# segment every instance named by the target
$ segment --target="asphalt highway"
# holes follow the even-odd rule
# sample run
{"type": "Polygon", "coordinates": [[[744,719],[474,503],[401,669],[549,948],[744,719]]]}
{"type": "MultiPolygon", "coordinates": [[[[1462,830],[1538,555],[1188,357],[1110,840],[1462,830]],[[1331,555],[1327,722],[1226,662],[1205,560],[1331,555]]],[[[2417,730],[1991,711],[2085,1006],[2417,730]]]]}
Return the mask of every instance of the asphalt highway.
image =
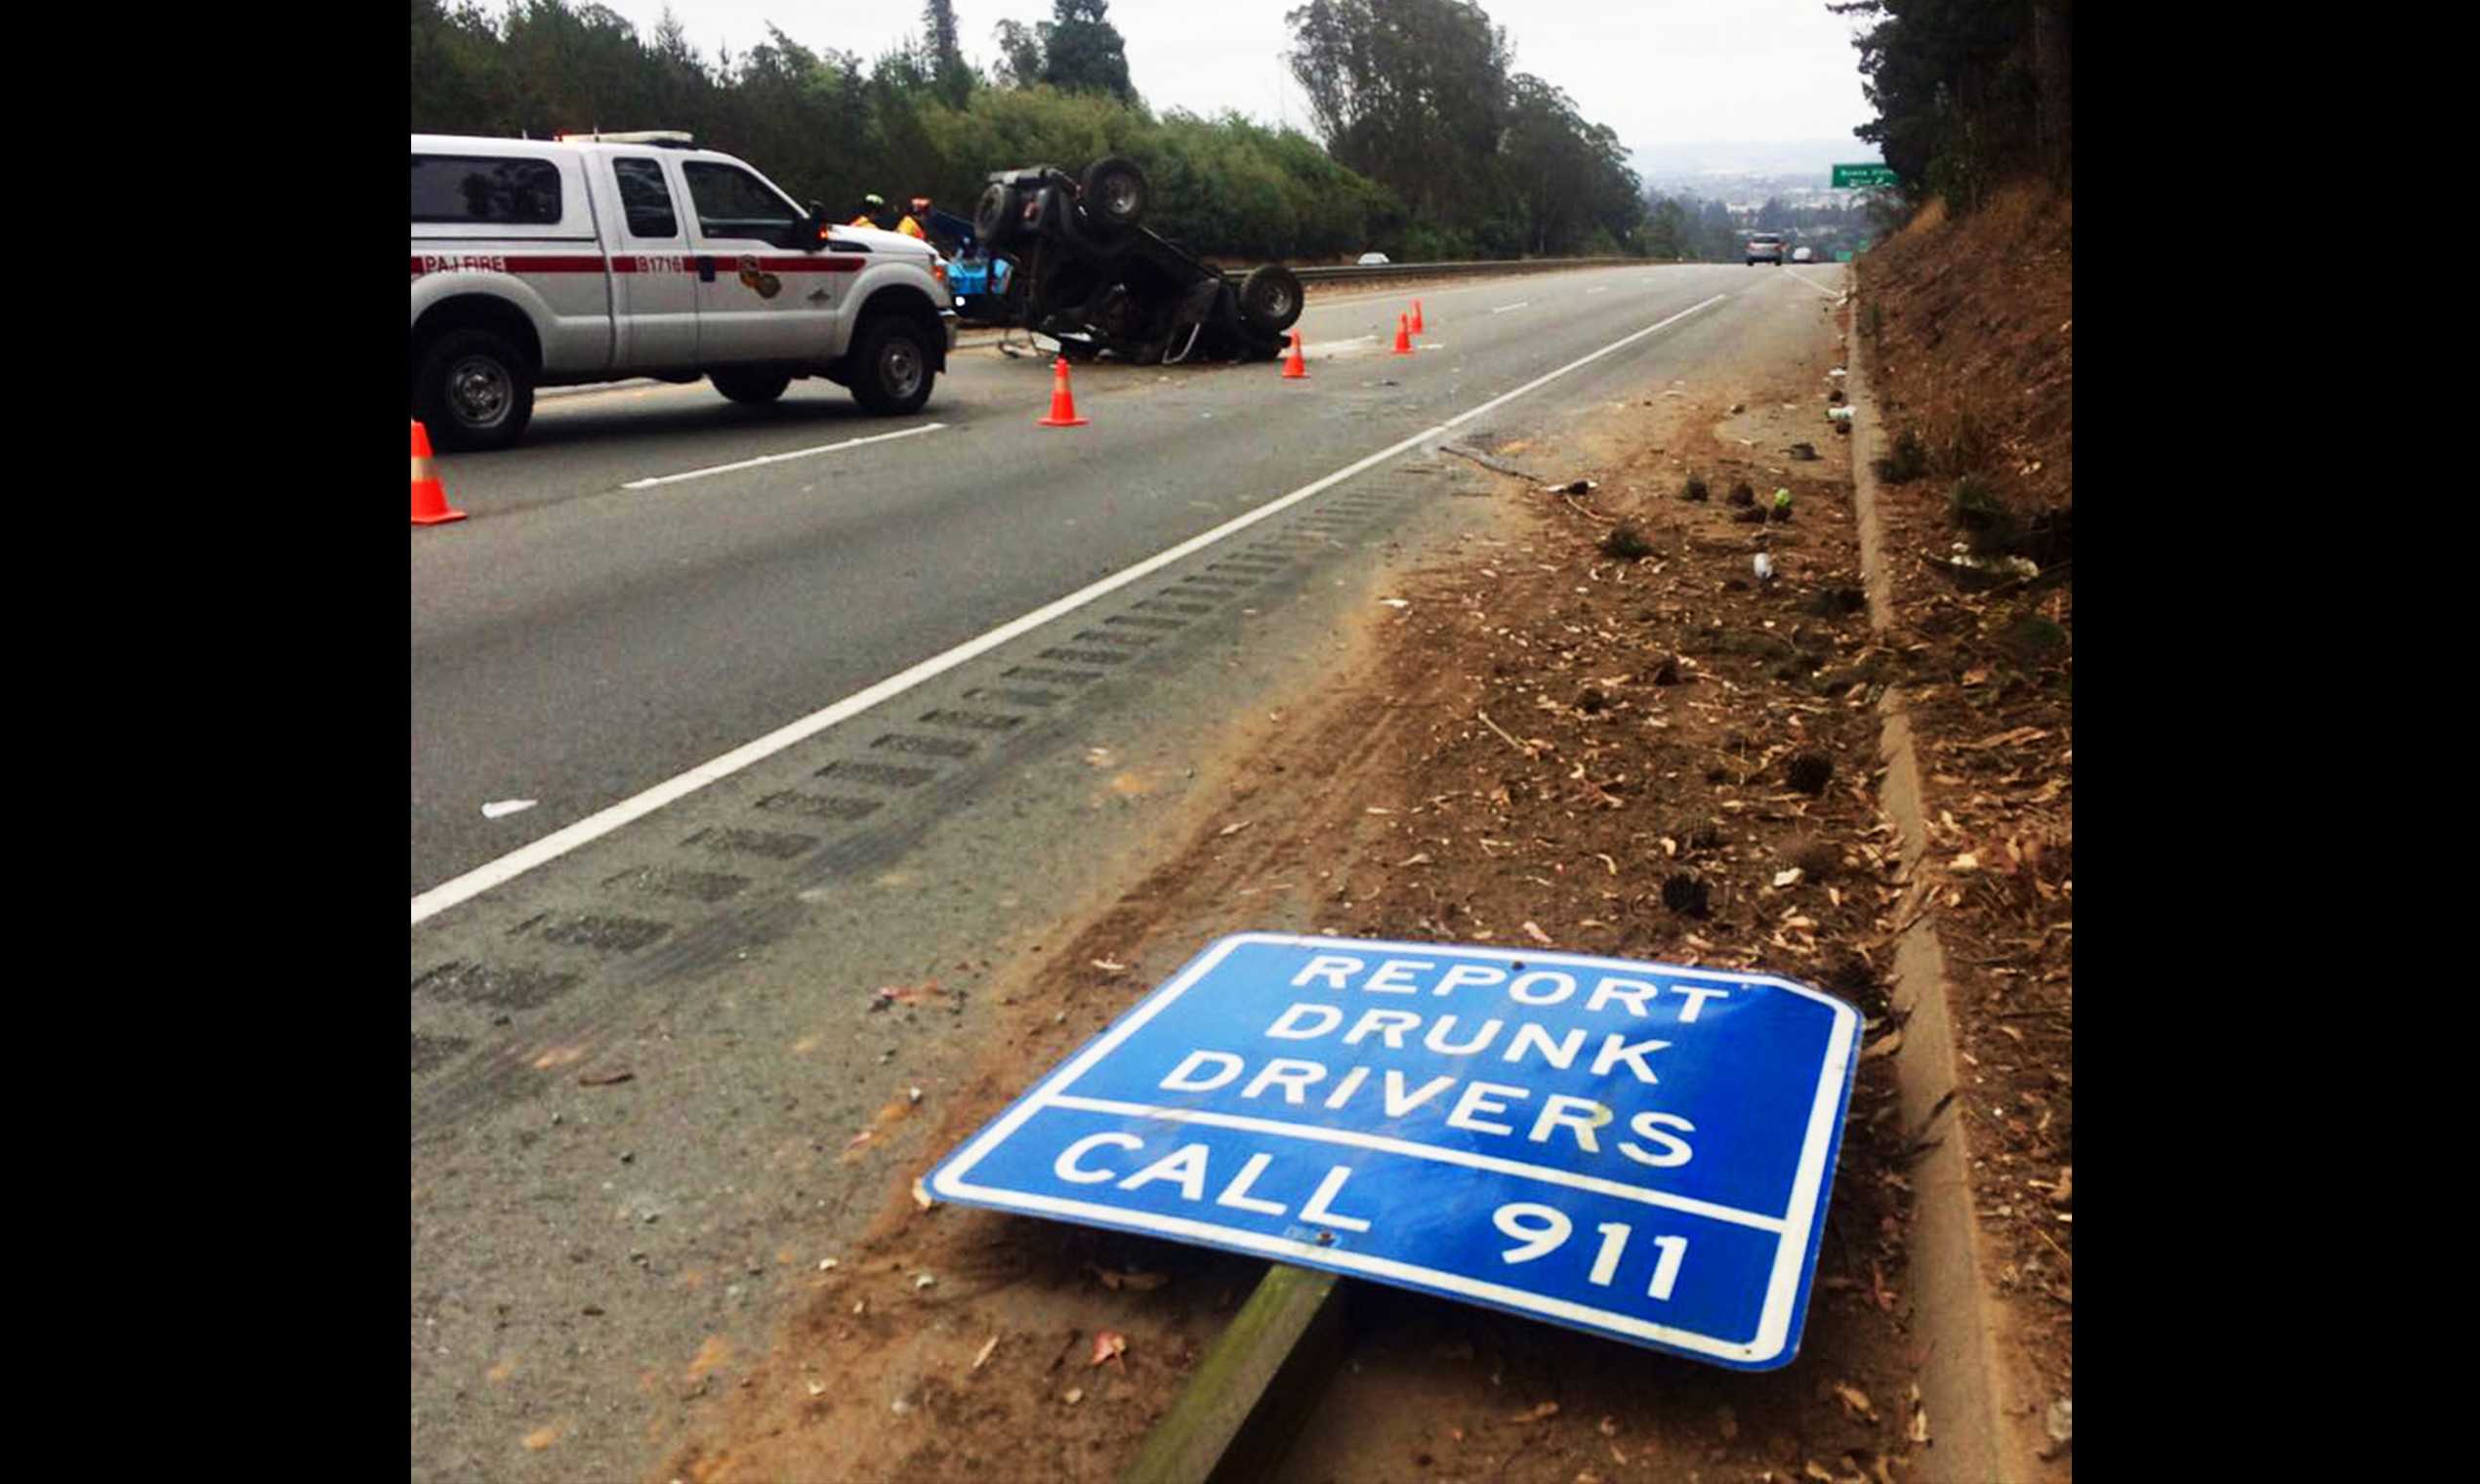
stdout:
{"type": "Polygon", "coordinates": [[[412,890],[417,894],[1180,541],[1720,293],[1735,297],[1610,357],[1617,364],[1665,355],[1772,300],[1808,300],[1836,271],[1682,266],[1584,270],[1426,288],[1418,354],[1389,354],[1402,295],[1312,302],[1301,320],[1311,378],[1286,382],[1273,366],[1078,367],[1072,389],[1086,428],[1046,429],[1052,368],[985,346],[958,350],[919,416],[872,420],[832,383],[802,381],[775,406],[742,408],[703,385],[628,387],[545,398],[519,448],[438,461],[451,501],[473,519],[412,531],[412,890]],[[485,818],[484,804],[523,800],[533,806],[485,818]]]}

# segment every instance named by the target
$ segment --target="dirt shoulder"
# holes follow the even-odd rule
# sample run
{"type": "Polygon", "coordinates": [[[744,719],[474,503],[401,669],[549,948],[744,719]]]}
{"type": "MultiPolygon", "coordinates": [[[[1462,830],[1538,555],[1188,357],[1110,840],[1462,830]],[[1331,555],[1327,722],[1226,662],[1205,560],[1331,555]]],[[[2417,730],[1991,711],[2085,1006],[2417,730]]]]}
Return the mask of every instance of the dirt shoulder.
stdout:
{"type": "Polygon", "coordinates": [[[1858,332],[1867,336],[1881,421],[1892,439],[1915,435],[1917,458],[1896,447],[1881,505],[1907,709],[1919,748],[1931,847],[1918,910],[1933,916],[1949,969],[1976,1212],[2008,1312],[2000,1337],[2037,1428],[2060,1460],[2071,1424],[2073,1280],[2072,877],[2072,204],[2042,192],[2018,189],[1960,223],[1934,210],[1863,260],[1858,332]]]}
{"type": "MultiPolygon", "coordinates": [[[[1524,477],[1472,467],[1449,478],[1495,501],[1499,518],[1411,578],[1373,591],[1347,655],[1298,703],[1243,730],[1199,768],[1224,785],[1195,815],[1177,858],[1057,937],[1018,947],[1023,969],[999,993],[1009,1028],[972,1084],[932,1111],[935,1148],[950,1148],[1215,935],[1246,928],[1569,950],[1786,971],[1835,989],[1873,1018],[1827,1221],[1806,1342],[1790,1368],[1747,1377],[1409,1294],[1370,1290],[1354,1350],[1287,1467],[1299,1479],[1927,1479],[1912,1383],[1921,1363],[1902,1256],[1911,1196],[1889,1068],[1883,974],[1902,895],[1893,829],[1876,806],[1877,700],[1896,659],[1872,641],[1862,608],[1846,450],[1824,417],[1834,340],[1826,334],[1729,386],[1658,386],[1542,446],[1501,441],[1468,450],[1524,477]],[[1550,477],[1595,481],[1580,493],[1547,493],[1550,477]]],[[[1130,1236],[918,1202],[896,1187],[863,1246],[836,1257],[781,1345],[656,1477],[718,1483],[785,1479],[1108,1478],[1128,1461],[1263,1264],[1130,1236]]]]}

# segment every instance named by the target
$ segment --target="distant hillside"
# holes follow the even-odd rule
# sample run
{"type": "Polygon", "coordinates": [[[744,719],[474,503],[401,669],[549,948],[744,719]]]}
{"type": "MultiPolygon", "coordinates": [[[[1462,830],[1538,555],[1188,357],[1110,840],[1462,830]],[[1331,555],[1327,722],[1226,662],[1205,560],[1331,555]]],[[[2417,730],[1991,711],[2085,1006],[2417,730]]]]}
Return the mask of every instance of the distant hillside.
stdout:
{"type": "Polygon", "coordinates": [[[1647,184],[1712,175],[1779,177],[1815,175],[1819,186],[1826,184],[1833,163],[1877,162],[1881,157],[1876,146],[1848,137],[1842,139],[1743,143],[1697,143],[1652,145],[1632,150],[1631,165],[1647,184]]]}

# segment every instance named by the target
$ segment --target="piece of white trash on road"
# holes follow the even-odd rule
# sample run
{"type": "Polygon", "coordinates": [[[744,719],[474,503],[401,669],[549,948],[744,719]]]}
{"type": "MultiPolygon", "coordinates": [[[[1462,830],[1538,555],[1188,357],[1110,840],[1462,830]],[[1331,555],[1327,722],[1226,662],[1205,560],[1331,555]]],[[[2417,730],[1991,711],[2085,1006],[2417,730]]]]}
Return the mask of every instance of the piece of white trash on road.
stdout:
{"type": "Polygon", "coordinates": [[[527,799],[523,800],[508,800],[486,803],[481,805],[481,812],[486,819],[495,819],[534,807],[538,801],[527,799]]]}
{"type": "Polygon", "coordinates": [[[1410,606],[1409,600],[1395,598],[1385,598],[1378,600],[1382,603],[1393,608],[1402,609],[1410,606]]]}

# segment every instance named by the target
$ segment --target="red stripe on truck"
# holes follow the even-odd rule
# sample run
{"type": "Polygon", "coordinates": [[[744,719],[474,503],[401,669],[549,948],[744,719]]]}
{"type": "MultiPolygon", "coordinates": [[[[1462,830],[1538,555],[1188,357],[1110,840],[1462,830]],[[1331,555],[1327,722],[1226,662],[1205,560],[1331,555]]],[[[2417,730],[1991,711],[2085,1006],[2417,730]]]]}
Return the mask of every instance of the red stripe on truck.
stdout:
{"type": "MultiPolygon", "coordinates": [[[[567,255],[439,254],[411,256],[410,274],[416,277],[434,272],[482,271],[519,274],[600,273],[606,270],[606,260],[600,256],[567,255]]],[[[859,257],[760,257],[759,270],[779,273],[858,271],[867,261],[859,257]]],[[[607,262],[608,270],[621,273],[695,272],[697,255],[613,255],[607,262]]],[[[718,272],[736,273],[742,269],[740,254],[709,254],[718,272]]]]}

